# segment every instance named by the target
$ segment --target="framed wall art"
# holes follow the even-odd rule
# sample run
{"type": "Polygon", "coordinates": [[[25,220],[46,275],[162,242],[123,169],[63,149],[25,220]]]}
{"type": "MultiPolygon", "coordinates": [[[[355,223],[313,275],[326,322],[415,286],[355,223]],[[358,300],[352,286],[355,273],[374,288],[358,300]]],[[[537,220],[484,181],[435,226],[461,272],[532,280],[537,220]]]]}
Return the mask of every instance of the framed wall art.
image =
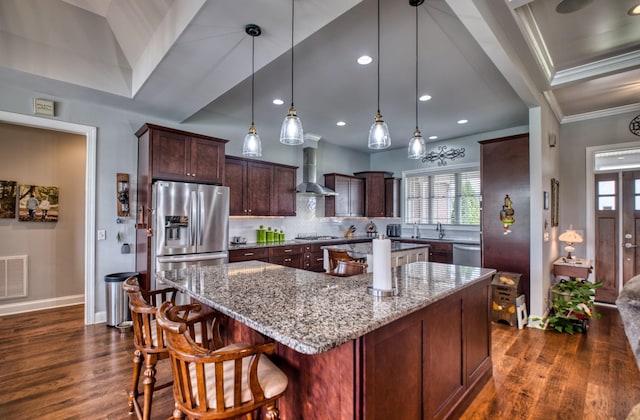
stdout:
{"type": "Polygon", "coordinates": [[[17,185],[17,181],[8,181],[0,180],[0,218],[9,218],[11,219],[16,217],[16,207],[17,185]]]}
{"type": "Polygon", "coordinates": [[[19,221],[44,222],[57,222],[59,215],[59,188],[54,186],[20,185],[19,194],[19,221]]]}
{"type": "Polygon", "coordinates": [[[556,228],[559,224],[559,181],[552,177],[551,182],[551,226],[556,228]]]}

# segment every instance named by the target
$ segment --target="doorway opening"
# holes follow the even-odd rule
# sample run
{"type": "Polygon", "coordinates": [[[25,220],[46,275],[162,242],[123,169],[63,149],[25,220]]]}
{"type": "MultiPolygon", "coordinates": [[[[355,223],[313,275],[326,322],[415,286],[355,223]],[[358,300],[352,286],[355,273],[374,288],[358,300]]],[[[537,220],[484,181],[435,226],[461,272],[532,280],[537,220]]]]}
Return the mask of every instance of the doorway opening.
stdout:
{"type": "Polygon", "coordinates": [[[96,127],[87,126],[39,117],[0,111],[0,121],[12,124],[82,135],[86,138],[85,202],[84,221],[85,234],[84,247],[84,277],[85,281],[84,292],[85,314],[85,324],[95,324],[95,202],[97,131],[96,127]]]}

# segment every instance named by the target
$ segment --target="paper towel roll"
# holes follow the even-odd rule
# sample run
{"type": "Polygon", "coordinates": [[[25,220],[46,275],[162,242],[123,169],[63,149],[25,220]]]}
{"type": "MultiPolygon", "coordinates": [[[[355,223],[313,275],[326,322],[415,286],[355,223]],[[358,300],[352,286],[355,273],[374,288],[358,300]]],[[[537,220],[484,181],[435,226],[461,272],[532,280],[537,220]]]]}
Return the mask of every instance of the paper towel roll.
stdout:
{"type": "Polygon", "coordinates": [[[391,267],[391,241],[388,239],[372,239],[373,263],[373,288],[379,290],[386,290],[384,291],[392,290],[391,267]]]}

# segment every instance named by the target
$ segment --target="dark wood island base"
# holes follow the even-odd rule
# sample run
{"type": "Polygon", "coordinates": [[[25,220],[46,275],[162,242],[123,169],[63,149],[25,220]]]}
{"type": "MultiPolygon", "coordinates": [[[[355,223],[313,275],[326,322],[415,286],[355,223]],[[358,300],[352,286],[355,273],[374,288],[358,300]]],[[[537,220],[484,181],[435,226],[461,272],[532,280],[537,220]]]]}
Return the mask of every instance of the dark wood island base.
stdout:
{"type": "MultiPolygon", "coordinates": [[[[277,343],[277,353],[272,358],[289,377],[289,388],[279,404],[281,419],[437,419],[458,418],[492,376],[490,309],[490,276],[434,303],[358,338],[325,352],[311,355],[300,353],[282,344],[277,343]]],[[[225,332],[229,342],[257,343],[272,340],[231,318],[227,318],[225,332]]]]}

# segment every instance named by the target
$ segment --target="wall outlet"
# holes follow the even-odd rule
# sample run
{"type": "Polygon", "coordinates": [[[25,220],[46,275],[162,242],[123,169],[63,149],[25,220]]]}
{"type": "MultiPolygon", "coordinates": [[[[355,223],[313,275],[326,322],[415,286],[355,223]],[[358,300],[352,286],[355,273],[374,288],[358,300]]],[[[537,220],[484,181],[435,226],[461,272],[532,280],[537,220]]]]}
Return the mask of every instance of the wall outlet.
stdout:
{"type": "Polygon", "coordinates": [[[106,230],[101,229],[103,230],[97,230],[97,240],[106,240],[106,230]]]}

